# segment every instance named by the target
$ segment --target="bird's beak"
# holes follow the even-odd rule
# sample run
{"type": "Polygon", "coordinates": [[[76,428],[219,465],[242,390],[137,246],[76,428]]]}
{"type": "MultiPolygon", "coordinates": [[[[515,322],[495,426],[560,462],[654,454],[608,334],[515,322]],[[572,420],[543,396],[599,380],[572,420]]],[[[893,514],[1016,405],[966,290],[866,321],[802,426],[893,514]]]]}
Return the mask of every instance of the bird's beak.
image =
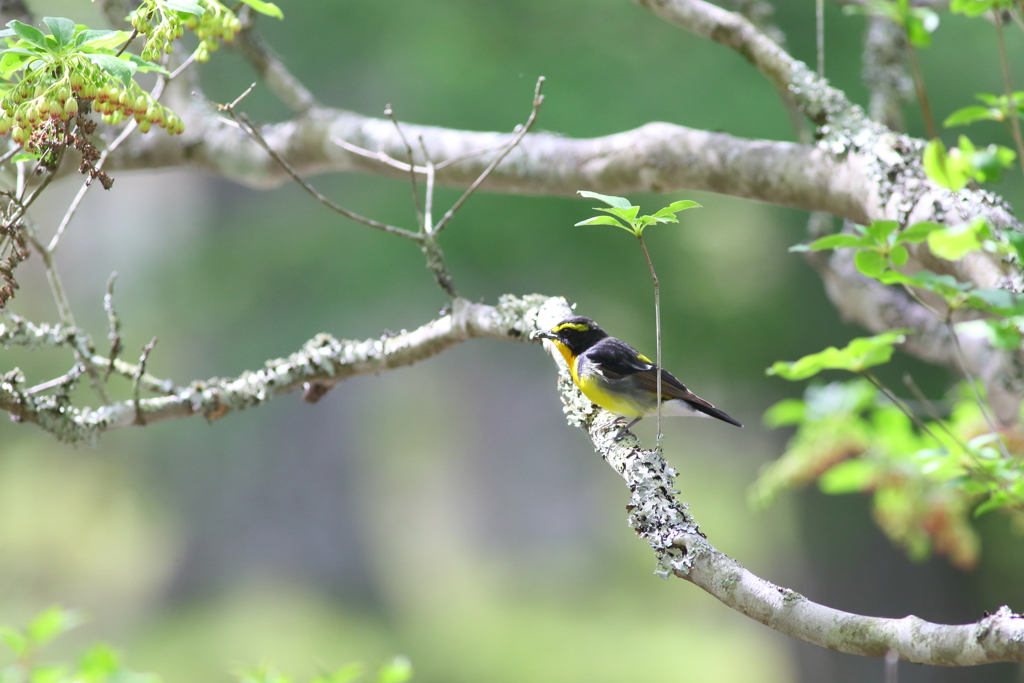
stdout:
{"type": "Polygon", "coordinates": [[[532,339],[547,339],[551,340],[557,337],[549,331],[544,331],[536,331],[531,334],[532,339]]]}

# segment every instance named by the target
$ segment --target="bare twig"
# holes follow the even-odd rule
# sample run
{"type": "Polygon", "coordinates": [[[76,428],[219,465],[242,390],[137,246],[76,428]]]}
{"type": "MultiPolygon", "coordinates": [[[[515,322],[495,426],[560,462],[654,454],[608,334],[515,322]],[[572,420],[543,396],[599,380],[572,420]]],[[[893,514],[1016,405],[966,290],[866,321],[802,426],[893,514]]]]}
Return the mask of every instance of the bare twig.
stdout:
{"type": "Polygon", "coordinates": [[[433,231],[435,233],[440,233],[462,205],[472,194],[494,169],[519,143],[532,127],[535,122],[544,99],[541,89],[545,79],[542,75],[536,83],[531,113],[525,125],[519,127],[517,132],[504,149],[467,189],[463,194],[438,222],[433,231]]]}
{"type": "Polygon", "coordinates": [[[138,366],[138,371],[133,381],[133,401],[135,409],[135,425],[145,426],[146,422],[145,415],[141,408],[140,398],[140,394],[142,383],[142,378],[145,374],[145,370],[149,355],[157,342],[157,338],[153,337],[151,341],[142,348],[142,354],[138,366]]]}
{"type": "Polygon", "coordinates": [[[860,374],[866,378],[902,412],[923,432],[932,438],[941,448],[945,448],[943,442],[926,426],[922,420],[897,397],[868,370],[863,370],[860,374]]]}
{"type": "Polygon", "coordinates": [[[120,57],[125,51],[132,42],[139,34],[138,28],[133,28],[133,30],[129,37],[115,55],[116,57],[120,57]]]}
{"type": "Polygon", "coordinates": [[[657,276],[641,233],[637,235],[650,271],[654,288],[656,335],[656,359],[657,371],[656,375],[657,411],[657,434],[656,441],[660,447],[662,437],[661,422],[662,414],[661,410],[662,402],[662,349],[660,307],[660,290],[657,276]]]}
{"type": "Polygon", "coordinates": [[[60,387],[66,389],[71,387],[87,369],[83,363],[76,362],[72,369],[64,375],[37,385],[24,391],[25,395],[33,395],[53,388],[60,387]]]}
{"type": "Polygon", "coordinates": [[[996,436],[1003,457],[1009,460],[1011,456],[1005,443],[1001,432],[996,425],[988,409],[987,404],[978,389],[977,382],[970,370],[966,357],[953,324],[947,315],[946,324],[952,338],[957,359],[961,370],[964,374],[975,396],[976,401],[983,416],[990,429],[996,436]]]}
{"type": "Polygon", "coordinates": [[[406,150],[407,154],[410,178],[416,214],[420,224],[420,229],[425,233],[430,231],[430,225],[424,221],[424,212],[422,208],[416,174],[413,151],[401,128],[397,119],[394,115],[391,105],[387,104],[384,112],[385,116],[391,120],[406,150]]]}
{"type": "Polygon", "coordinates": [[[917,96],[922,112],[927,135],[930,139],[934,139],[938,137],[937,129],[934,122],[924,83],[923,76],[917,57],[915,50],[908,37],[905,43],[908,62],[910,70],[914,83],[917,96]]]}
{"type": "Polygon", "coordinates": [[[254,83],[229,105],[215,103],[196,93],[193,94],[228,114],[241,130],[258,143],[286,172],[294,180],[309,194],[322,204],[334,211],[352,220],[381,231],[409,239],[416,242],[420,242],[421,238],[419,234],[365,217],[348,210],[335,203],[320,193],[311,185],[300,177],[290,164],[273,149],[257,129],[244,114],[235,112],[235,106],[257,85],[254,83]]]}
{"type": "Polygon", "coordinates": [[[816,26],[817,60],[817,73],[819,77],[823,79],[825,75],[824,26],[824,0],[815,0],[816,26]]]}
{"type": "MultiPolygon", "coordinates": [[[[92,184],[92,174],[82,184],[68,208],[47,248],[51,253],[55,251],[64,233],[92,184]]],[[[103,152],[93,166],[95,172],[101,171],[108,158],[137,128],[137,124],[133,118],[103,152]]],[[[155,101],[159,100],[163,93],[166,85],[189,63],[188,59],[185,64],[169,76],[160,76],[150,94],[155,101]]]]}
{"type": "Polygon", "coordinates": [[[113,271],[108,280],[106,293],[104,297],[104,307],[106,311],[108,319],[108,338],[111,343],[109,354],[110,363],[104,378],[104,382],[108,379],[114,368],[115,363],[122,348],[120,330],[121,324],[113,302],[114,290],[114,286],[118,273],[113,271]]]}
{"type": "Polygon", "coordinates": [[[1017,150],[1017,156],[1023,172],[1024,170],[1024,140],[1021,133],[1017,109],[1014,103],[1014,94],[1011,73],[1008,60],[1003,27],[1003,20],[1000,11],[994,11],[995,17],[994,21],[997,38],[997,43],[1007,102],[1009,124],[1017,150]]]}

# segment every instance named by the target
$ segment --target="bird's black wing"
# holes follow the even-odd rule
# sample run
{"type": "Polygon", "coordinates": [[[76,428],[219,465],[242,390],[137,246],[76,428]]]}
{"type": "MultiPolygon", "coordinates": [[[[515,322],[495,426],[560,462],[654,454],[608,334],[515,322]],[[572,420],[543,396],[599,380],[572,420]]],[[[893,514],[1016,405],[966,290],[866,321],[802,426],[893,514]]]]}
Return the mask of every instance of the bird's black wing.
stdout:
{"type": "Polygon", "coordinates": [[[633,347],[618,339],[609,337],[600,341],[585,352],[586,359],[593,363],[597,370],[606,377],[610,379],[620,379],[624,377],[640,373],[649,372],[653,375],[655,365],[641,355],[633,347]]]}
{"type": "MultiPolygon", "coordinates": [[[[626,343],[614,338],[606,338],[587,351],[586,355],[597,367],[602,374],[610,379],[621,379],[629,376],[643,389],[655,394],[657,390],[657,366],[626,343]]],[[[742,426],[741,423],[692,392],[672,374],[661,369],[663,400],[679,399],[684,401],[697,411],[737,426],[742,426]]]]}
{"type": "MultiPolygon", "coordinates": [[[[662,379],[662,399],[679,399],[684,401],[697,411],[742,428],[741,423],[707,401],[701,398],[685,387],[677,378],[667,371],[662,369],[661,373],[662,379]]],[[[655,394],[657,390],[657,380],[653,367],[651,371],[638,373],[635,378],[643,388],[655,394]]]]}

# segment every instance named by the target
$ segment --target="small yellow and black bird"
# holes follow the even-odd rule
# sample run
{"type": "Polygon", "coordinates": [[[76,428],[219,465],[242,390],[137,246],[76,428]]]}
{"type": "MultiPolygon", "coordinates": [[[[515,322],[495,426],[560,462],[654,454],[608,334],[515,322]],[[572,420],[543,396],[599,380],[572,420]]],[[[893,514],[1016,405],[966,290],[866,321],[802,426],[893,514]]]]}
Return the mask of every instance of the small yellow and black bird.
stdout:
{"type": "MultiPolygon", "coordinates": [[[[586,397],[609,412],[632,419],[616,436],[616,442],[641,418],[657,414],[657,366],[625,342],[610,336],[591,319],[580,316],[572,316],[563,320],[548,331],[536,333],[536,337],[550,340],[565,359],[575,384],[586,397]]],[[[741,423],[690,391],[668,371],[661,369],[662,414],[668,416],[689,416],[712,417],[742,428],[741,423]]]]}

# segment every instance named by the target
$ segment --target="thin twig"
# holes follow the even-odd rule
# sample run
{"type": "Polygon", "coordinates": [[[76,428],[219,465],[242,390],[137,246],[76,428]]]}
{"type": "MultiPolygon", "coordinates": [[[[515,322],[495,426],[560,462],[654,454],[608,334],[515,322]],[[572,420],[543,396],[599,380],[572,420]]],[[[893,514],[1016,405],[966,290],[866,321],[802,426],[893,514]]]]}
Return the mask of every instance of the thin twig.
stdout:
{"type": "Polygon", "coordinates": [[[998,443],[1003,456],[1009,460],[1011,457],[1007,447],[1003,440],[1002,433],[997,427],[987,408],[986,403],[978,390],[977,383],[967,364],[967,360],[952,322],[947,317],[946,324],[951,335],[956,356],[961,369],[965,376],[974,394],[980,410],[992,433],[996,434],[998,443]]]}
{"type": "Polygon", "coordinates": [[[115,55],[115,57],[120,57],[131,43],[139,34],[139,30],[135,27],[129,37],[115,55]]]}
{"type": "MultiPolygon", "coordinates": [[[[76,327],[69,301],[65,293],[59,274],[54,266],[51,252],[37,240],[32,231],[27,231],[28,239],[41,257],[54,300],[62,323],[70,327],[76,327]]],[[[72,347],[77,361],[84,364],[90,377],[90,384],[97,395],[104,404],[109,404],[109,399],[104,389],[103,384],[91,360],[91,353],[87,355],[77,347],[72,347]]]]}
{"type": "Polygon", "coordinates": [[[996,484],[1001,488],[1003,487],[997,478],[986,472],[975,451],[951,430],[935,409],[933,405],[916,384],[909,373],[904,373],[903,379],[904,383],[921,403],[934,421],[964,452],[978,467],[978,469],[967,468],[973,475],[996,484]]]}
{"type": "Polygon", "coordinates": [[[419,234],[397,227],[382,223],[355,213],[335,203],[320,193],[311,185],[300,177],[293,167],[270,146],[245,114],[235,113],[234,108],[257,84],[253,84],[230,104],[226,105],[216,103],[197,93],[192,94],[197,97],[202,99],[219,110],[227,113],[239,128],[259,144],[304,190],[322,204],[334,211],[350,219],[381,231],[399,236],[420,243],[422,238],[419,234]]]}
{"type": "Polygon", "coordinates": [[[424,216],[424,225],[428,226],[432,225],[432,211],[436,172],[437,167],[433,163],[427,150],[422,136],[419,136],[418,140],[423,153],[425,162],[426,180],[424,216]]]}
{"type": "Polygon", "coordinates": [[[956,443],[966,452],[970,453],[971,450],[966,443],[948,427],[932,403],[920,389],[909,373],[904,373],[903,378],[904,385],[913,393],[915,397],[922,405],[933,421],[956,443]]]}
{"type": "Polygon", "coordinates": [[[662,413],[661,409],[662,403],[662,355],[660,309],[660,303],[659,282],[657,276],[641,233],[637,235],[649,268],[653,283],[655,299],[656,347],[656,361],[657,369],[656,373],[657,431],[656,441],[659,447],[662,438],[661,421],[662,413]]]}
{"type": "Polygon", "coordinates": [[[1017,155],[1023,172],[1024,170],[1024,140],[1021,133],[1014,97],[1011,74],[1006,49],[1001,13],[996,10],[995,25],[997,43],[1007,102],[1008,115],[1010,128],[1017,148],[1017,155]]]}
{"type": "Polygon", "coordinates": [[[28,389],[23,392],[26,395],[33,395],[52,388],[59,387],[68,388],[77,381],[86,370],[84,363],[76,362],[76,364],[64,375],[42,383],[28,389]]]}
{"type": "Polygon", "coordinates": [[[114,290],[114,286],[118,273],[113,271],[108,280],[106,293],[104,297],[104,307],[106,311],[108,319],[108,338],[111,343],[109,355],[110,362],[103,380],[108,381],[110,375],[113,371],[118,356],[122,348],[120,330],[121,324],[113,302],[114,290]]]}
{"type": "MultiPolygon", "coordinates": [[[[91,174],[83,183],[69,207],[48,246],[50,252],[55,251],[68,225],[77,211],[86,193],[93,183],[91,174]]],[[[137,124],[132,118],[121,132],[102,153],[93,167],[95,171],[100,171],[111,153],[115,151],[136,128],[137,124]]],[[[162,95],[167,83],[171,81],[190,62],[191,56],[184,65],[169,76],[160,76],[149,95],[157,102],[162,95]]]]}
{"type": "Polygon", "coordinates": [[[816,12],[816,27],[817,49],[817,70],[819,77],[824,78],[825,70],[824,35],[824,0],[816,0],[815,4],[816,12]]]}
{"type": "Polygon", "coordinates": [[[447,224],[455,213],[497,166],[519,143],[532,127],[535,122],[544,99],[541,89],[545,79],[542,75],[538,80],[535,89],[532,111],[525,125],[517,127],[518,130],[513,138],[504,149],[468,188],[465,192],[445,214],[438,222],[434,229],[434,233],[439,233],[447,224]]]}
{"type": "Polygon", "coordinates": [[[140,397],[141,385],[149,355],[157,342],[157,337],[153,337],[151,341],[143,347],[136,375],[133,380],[133,399],[135,411],[135,424],[142,426],[146,424],[144,413],[141,406],[140,397]]]}
{"type": "Polygon", "coordinates": [[[421,203],[415,168],[413,151],[402,130],[397,119],[394,114],[390,104],[388,104],[385,109],[384,113],[392,122],[407,152],[408,160],[409,172],[416,215],[423,232],[429,232],[430,226],[424,222],[424,214],[421,203]]]}
{"type": "Polygon", "coordinates": [[[923,432],[932,438],[941,448],[946,449],[945,444],[927,427],[921,419],[917,416],[899,399],[886,387],[868,370],[862,370],[860,374],[867,379],[880,391],[923,432]]]}
{"type": "Polygon", "coordinates": [[[910,69],[919,103],[921,108],[927,134],[930,139],[936,139],[938,135],[927,96],[920,66],[916,56],[916,52],[908,36],[905,44],[907,52],[910,69]]]}
{"type": "Polygon", "coordinates": [[[180,65],[172,72],[171,72],[167,78],[168,81],[173,80],[185,70],[189,66],[194,62],[195,58],[195,53],[193,53],[180,65]]]}

